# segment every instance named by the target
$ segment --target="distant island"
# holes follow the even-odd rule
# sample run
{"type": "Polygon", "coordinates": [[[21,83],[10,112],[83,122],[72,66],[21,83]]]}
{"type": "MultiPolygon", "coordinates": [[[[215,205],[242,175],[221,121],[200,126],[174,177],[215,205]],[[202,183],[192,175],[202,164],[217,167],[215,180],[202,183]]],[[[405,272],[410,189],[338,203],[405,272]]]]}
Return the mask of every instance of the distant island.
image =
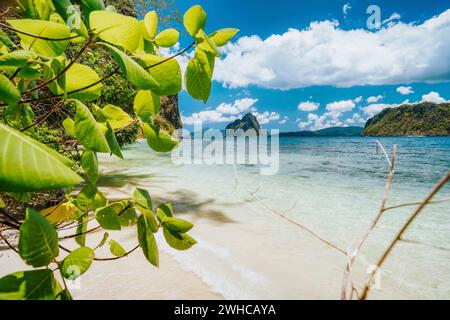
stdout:
{"type": "Polygon", "coordinates": [[[304,131],[292,132],[280,133],[279,137],[347,137],[360,136],[365,128],[353,126],[348,127],[332,127],[316,131],[304,131]]]}
{"type": "Polygon", "coordinates": [[[413,105],[404,105],[399,107],[386,109],[374,117],[368,120],[362,135],[369,136],[450,136],[450,103],[445,103],[439,104],[427,102],[413,105]]]}

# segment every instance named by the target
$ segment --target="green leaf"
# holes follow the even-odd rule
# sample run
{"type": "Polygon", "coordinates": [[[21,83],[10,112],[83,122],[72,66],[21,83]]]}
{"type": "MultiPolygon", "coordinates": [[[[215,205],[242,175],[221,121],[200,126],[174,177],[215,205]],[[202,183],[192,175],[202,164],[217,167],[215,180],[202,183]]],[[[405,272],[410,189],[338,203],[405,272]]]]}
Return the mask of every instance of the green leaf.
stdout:
{"type": "Polygon", "coordinates": [[[79,101],[76,101],[75,128],[75,133],[77,138],[84,147],[92,151],[103,153],[109,153],[110,151],[108,143],[104,135],[102,130],[95,120],[92,114],[89,110],[84,104],[79,101]]]}
{"type": "Polygon", "coordinates": [[[134,193],[134,195],[133,199],[134,203],[146,209],[152,210],[153,208],[152,200],[150,195],[148,191],[143,189],[137,188],[134,193]]]}
{"type": "Polygon", "coordinates": [[[142,121],[147,122],[155,115],[159,114],[161,102],[160,97],[149,90],[142,90],[137,93],[134,102],[134,112],[142,121]]]}
{"type": "Polygon", "coordinates": [[[189,249],[196,244],[197,244],[197,241],[188,235],[186,234],[176,232],[171,230],[167,228],[164,228],[163,231],[164,236],[168,245],[173,248],[177,250],[183,251],[189,249]]]}
{"type": "Polygon", "coordinates": [[[167,29],[158,34],[155,39],[155,43],[160,47],[169,48],[173,46],[178,42],[179,37],[179,33],[176,29],[170,28],[172,29],[167,29]]]}
{"type": "Polygon", "coordinates": [[[150,40],[154,39],[157,32],[158,26],[158,16],[156,12],[157,11],[150,11],[145,15],[144,20],[145,29],[146,33],[145,32],[144,37],[148,40],[150,40]]]}
{"type": "Polygon", "coordinates": [[[143,128],[144,134],[147,140],[148,145],[156,152],[165,153],[170,152],[178,145],[178,141],[176,140],[169,134],[163,130],[152,125],[144,123],[143,128]]]}
{"type": "Polygon", "coordinates": [[[126,255],[127,253],[127,251],[117,242],[113,240],[110,240],[110,250],[111,254],[117,257],[122,257],[126,255]]]}
{"type": "Polygon", "coordinates": [[[44,270],[23,271],[8,275],[0,279],[0,300],[56,300],[58,296],[62,291],[60,284],[56,280],[52,271],[48,269],[42,269],[44,270]]]}
{"type": "Polygon", "coordinates": [[[0,124],[0,157],[2,164],[0,167],[0,192],[29,192],[53,190],[76,185],[84,180],[68,167],[72,162],[55,151],[25,135],[7,126],[0,124]]]}
{"type": "Polygon", "coordinates": [[[159,231],[159,227],[154,214],[152,210],[146,209],[138,205],[137,206],[139,210],[142,214],[146,220],[148,226],[153,233],[157,233],[159,231]]]}
{"type": "Polygon", "coordinates": [[[0,73],[0,101],[4,102],[8,104],[17,104],[19,101],[21,97],[20,91],[17,88],[6,76],[0,73]]]}
{"type": "Polygon", "coordinates": [[[75,125],[74,121],[70,118],[66,118],[63,122],[62,124],[67,133],[74,138],[76,138],[75,129],[75,125]]]}
{"type": "Polygon", "coordinates": [[[226,29],[221,29],[216,31],[209,35],[209,39],[213,40],[217,47],[221,47],[226,45],[229,41],[233,39],[240,30],[239,29],[231,28],[224,28],[226,29]]]}
{"type": "Polygon", "coordinates": [[[76,209],[75,205],[69,202],[65,203],[63,203],[59,205],[48,208],[41,211],[40,210],[40,214],[44,217],[50,222],[54,224],[57,224],[65,221],[75,215],[76,211],[76,209]]]}
{"type": "Polygon", "coordinates": [[[8,124],[19,130],[29,126],[32,124],[34,117],[34,113],[31,108],[28,104],[18,104],[14,105],[8,105],[4,111],[4,117],[8,124]]]}
{"type": "Polygon", "coordinates": [[[159,205],[157,211],[158,220],[161,222],[167,217],[173,217],[173,209],[171,204],[161,204],[163,205],[159,205]]]}
{"type": "Polygon", "coordinates": [[[189,231],[193,228],[193,224],[187,221],[181,219],[169,217],[165,217],[162,221],[163,227],[175,232],[183,233],[187,233],[189,231]]]}
{"type": "Polygon", "coordinates": [[[185,82],[186,88],[189,94],[195,99],[204,101],[206,103],[208,100],[211,92],[212,84],[212,76],[213,74],[215,57],[212,53],[201,50],[196,50],[196,54],[194,58],[189,61],[186,72],[185,78],[185,82]]]}
{"type": "Polygon", "coordinates": [[[67,24],[70,27],[75,30],[77,34],[85,38],[89,36],[86,26],[82,20],[81,15],[78,9],[74,6],[72,4],[70,0],[52,0],[52,4],[53,4],[56,10],[61,17],[67,24]]]}
{"type": "Polygon", "coordinates": [[[117,62],[121,70],[124,74],[127,80],[139,89],[143,89],[144,90],[157,88],[159,84],[149,73],[130,57],[123,52],[116,48],[106,44],[102,44],[109,48],[114,58],[117,62]]]}
{"type": "Polygon", "coordinates": [[[139,244],[145,256],[150,263],[156,267],[160,266],[159,265],[159,255],[156,241],[153,232],[148,224],[146,219],[143,215],[138,218],[138,236],[139,244]]]}
{"type": "MultiPolygon", "coordinates": [[[[87,66],[81,64],[75,63],[66,73],[66,88],[67,92],[79,91],[68,95],[68,97],[74,99],[78,99],[82,101],[88,102],[96,100],[101,97],[102,84],[98,83],[100,79],[99,75],[91,68],[87,66]],[[80,91],[79,90],[95,83],[97,84],[87,89],[80,91]]],[[[63,89],[58,90],[58,94],[64,93],[63,89]]]]}
{"type": "MultiPolygon", "coordinates": [[[[21,20],[8,20],[7,22],[15,29],[32,35],[52,39],[66,39],[71,36],[69,28],[66,26],[55,22],[40,20],[23,19],[21,20]]],[[[40,39],[20,33],[18,33],[22,43],[22,48],[25,50],[32,51],[39,55],[46,57],[55,57],[63,54],[70,40],[65,40],[53,41],[40,39]]]]}
{"type": "Polygon", "coordinates": [[[96,249],[99,248],[103,247],[106,243],[106,241],[107,241],[109,237],[109,233],[106,232],[103,236],[103,237],[101,241],[97,247],[96,248],[96,249]]]}
{"type": "Polygon", "coordinates": [[[89,218],[87,215],[83,215],[78,221],[76,232],[77,236],[76,235],[75,240],[81,247],[85,247],[86,243],[86,234],[88,223],[89,218]]]}
{"type": "Polygon", "coordinates": [[[111,151],[111,155],[113,154],[120,158],[121,159],[123,159],[123,154],[122,156],[121,148],[118,142],[115,134],[109,123],[107,123],[107,127],[108,129],[106,133],[105,132],[105,136],[108,142],[109,147],[111,151]]]}
{"type": "Polygon", "coordinates": [[[0,209],[3,208],[5,208],[5,204],[3,200],[0,198],[0,209]]]}
{"type": "Polygon", "coordinates": [[[90,14],[90,27],[101,39],[111,44],[119,46],[128,51],[133,52],[135,51],[139,44],[141,33],[140,22],[135,18],[122,15],[118,13],[103,11],[95,11],[90,14]]]}
{"type": "Polygon", "coordinates": [[[203,30],[200,30],[197,35],[196,38],[199,42],[198,47],[200,49],[209,52],[213,54],[217,57],[221,57],[221,53],[218,50],[216,45],[206,34],[203,30]]]}
{"type": "Polygon", "coordinates": [[[96,213],[96,219],[97,221],[103,229],[108,230],[121,230],[121,223],[118,214],[122,211],[117,208],[119,207],[116,202],[112,204],[107,206],[103,208],[98,210],[96,213]]]}
{"type": "Polygon", "coordinates": [[[182,75],[180,65],[176,59],[169,59],[158,56],[149,54],[146,54],[140,57],[142,63],[149,71],[153,78],[157,81],[159,85],[151,91],[160,96],[169,96],[178,94],[182,88],[182,75]]]}
{"type": "Polygon", "coordinates": [[[74,251],[67,256],[63,261],[61,265],[61,273],[64,278],[71,280],[75,280],[86,272],[90,267],[95,257],[95,252],[91,249],[86,247],[82,247],[74,251]]]}
{"type": "Polygon", "coordinates": [[[101,11],[105,10],[105,5],[103,0],[82,0],[82,1],[83,14],[86,19],[88,26],[89,27],[90,27],[89,23],[89,19],[91,12],[96,11],[101,11]]]}
{"type": "Polygon", "coordinates": [[[192,37],[196,36],[199,30],[204,29],[204,28],[206,24],[206,14],[202,7],[200,5],[196,5],[192,7],[185,13],[185,14],[183,19],[185,28],[192,37]]]}
{"type": "Polygon", "coordinates": [[[58,235],[53,225],[49,223],[46,219],[37,212],[29,208],[27,210],[25,221],[20,227],[19,252],[22,259],[28,264],[36,268],[39,267],[47,266],[59,255],[58,239],[58,235]]]}
{"type": "Polygon", "coordinates": [[[101,122],[107,121],[114,130],[124,129],[125,128],[131,125],[134,121],[128,113],[123,110],[123,109],[113,105],[109,104],[102,109],[101,110],[101,114],[104,120],[104,121],[101,122]]]}
{"type": "Polygon", "coordinates": [[[10,48],[10,49],[15,47],[15,45],[13,41],[9,38],[7,34],[0,29],[0,42],[4,44],[6,47],[10,48]]]}
{"type": "Polygon", "coordinates": [[[82,168],[84,169],[88,178],[91,183],[95,184],[97,181],[99,176],[98,161],[96,153],[93,152],[89,150],[85,150],[83,153],[81,161],[82,168]]]}
{"type": "Polygon", "coordinates": [[[0,67],[6,66],[9,67],[21,67],[27,64],[30,54],[28,51],[22,50],[18,50],[7,54],[3,55],[0,56],[0,67]]]}
{"type": "Polygon", "coordinates": [[[135,225],[138,219],[138,217],[136,211],[133,207],[129,207],[127,210],[126,208],[129,204],[128,202],[124,202],[122,207],[120,211],[118,212],[122,211],[122,212],[119,217],[120,222],[122,227],[130,227],[135,225]]]}
{"type": "Polygon", "coordinates": [[[75,204],[78,208],[84,212],[89,210],[93,208],[92,206],[98,191],[96,187],[93,185],[89,183],[84,187],[83,188],[77,196],[76,199],[75,204]]]}

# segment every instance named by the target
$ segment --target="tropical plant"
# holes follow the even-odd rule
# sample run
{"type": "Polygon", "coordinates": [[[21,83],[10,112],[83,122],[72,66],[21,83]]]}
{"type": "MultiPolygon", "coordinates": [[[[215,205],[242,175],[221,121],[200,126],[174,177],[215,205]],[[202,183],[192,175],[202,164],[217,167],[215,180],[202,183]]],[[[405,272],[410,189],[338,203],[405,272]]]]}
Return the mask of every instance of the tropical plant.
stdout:
{"type": "Polygon", "coordinates": [[[81,11],[68,0],[17,0],[25,19],[12,19],[0,24],[0,106],[4,123],[0,123],[0,192],[24,197],[29,193],[66,188],[65,200],[56,206],[38,212],[28,207],[23,221],[9,214],[0,199],[0,223],[20,233],[17,248],[0,233],[4,241],[33,269],[14,273],[0,279],[0,299],[72,299],[65,280],[73,280],[83,275],[94,261],[107,261],[120,259],[140,249],[151,264],[158,267],[159,263],[155,234],[162,230],[165,239],[170,247],[179,250],[188,250],[197,242],[187,234],[194,226],[189,222],[175,217],[171,204],[161,204],[155,207],[147,190],[137,189],[128,201],[110,202],[96,186],[99,176],[98,153],[124,158],[116,134],[131,126],[139,126],[144,134],[150,147],[157,152],[169,152],[177,146],[178,141],[158,126],[154,119],[159,110],[161,96],[176,95],[182,88],[182,73],[176,57],[194,50],[185,74],[185,87],[192,97],[206,102],[210,96],[215,57],[221,57],[217,47],[223,46],[237,34],[237,29],[221,29],[209,35],[205,34],[206,14],[198,4],[184,14],[184,26],[194,41],[186,49],[167,57],[162,56],[160,48],[172,48],[179,41],[179,32],[174,29],[158,30],[158,14],[153,11],[146,13],[143,20],[120,14],[112,5],[106,6],[102,0],[81,0],[81,11]],[[75,116],[66,118],[61,125],[83,148],[81,162],[83,178],[71,169],[72,161],[26,133],[41,127],[44,120],[51,114],[63,108],[72,108],[75,116]],[[121,108],[111,104],[101,106],[91,103],[99,99],[106,80],[119,74],[139,91],[134,98],[135,119],[121,108]],[[107,49],[118,65],[102,77],[92,68],[80,62],[87,49],[107,49]],[[109,236],[108,230],[121,230],[128,227],[137,227],[137,246],[128,252],[109,236]],[[55,101],[54,105],[43,117],[35,119],[33,105],[43,101],[55,101]],[[87,247],[86,236],[95,231],[103,231],[103,240],[94,248],[87,247]],[[112,258],[100,258],[96,256],[96,250],[109,242],[112,258]],[[79,248],[73,251],[64,247],[60,241],[74,238],[79,248]],[[66,55],[67,47],[74,43],[81,49],[71,58],[66,55]],[[62,281],[61,285],[54,273],[59,271],[62,281]],[[88,227],[95,222],[98,226],[88,227]]]}

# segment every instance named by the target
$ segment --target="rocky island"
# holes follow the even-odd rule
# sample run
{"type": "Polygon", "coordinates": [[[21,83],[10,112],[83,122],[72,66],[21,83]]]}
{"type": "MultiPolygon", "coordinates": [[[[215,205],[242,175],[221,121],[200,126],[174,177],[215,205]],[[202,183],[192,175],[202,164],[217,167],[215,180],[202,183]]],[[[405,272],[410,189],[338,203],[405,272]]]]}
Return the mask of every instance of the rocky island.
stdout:
{"type": "Polygon", "coordinates": [[[363,134],[366,136],[450,136],[450,103],[445,103],[439,104],[427,102],[413,105],[403,105],[399,107],[386,109],[377,115],[367,121],[363,134]]]}

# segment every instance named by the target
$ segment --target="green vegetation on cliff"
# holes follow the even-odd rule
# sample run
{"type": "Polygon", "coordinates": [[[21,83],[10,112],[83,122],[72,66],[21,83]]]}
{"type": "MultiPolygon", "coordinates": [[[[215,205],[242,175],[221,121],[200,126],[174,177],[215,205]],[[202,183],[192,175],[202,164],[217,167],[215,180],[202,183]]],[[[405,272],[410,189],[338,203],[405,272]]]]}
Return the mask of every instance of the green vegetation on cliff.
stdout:
{"type": "Polygon", "coordinates": [[[405,105],[395,108],[386,109],[374,117],[368,120],[363,134],[367,136],[450,136],[450,103],[437,104],[428,102],[414,105],[405,105]]]}

